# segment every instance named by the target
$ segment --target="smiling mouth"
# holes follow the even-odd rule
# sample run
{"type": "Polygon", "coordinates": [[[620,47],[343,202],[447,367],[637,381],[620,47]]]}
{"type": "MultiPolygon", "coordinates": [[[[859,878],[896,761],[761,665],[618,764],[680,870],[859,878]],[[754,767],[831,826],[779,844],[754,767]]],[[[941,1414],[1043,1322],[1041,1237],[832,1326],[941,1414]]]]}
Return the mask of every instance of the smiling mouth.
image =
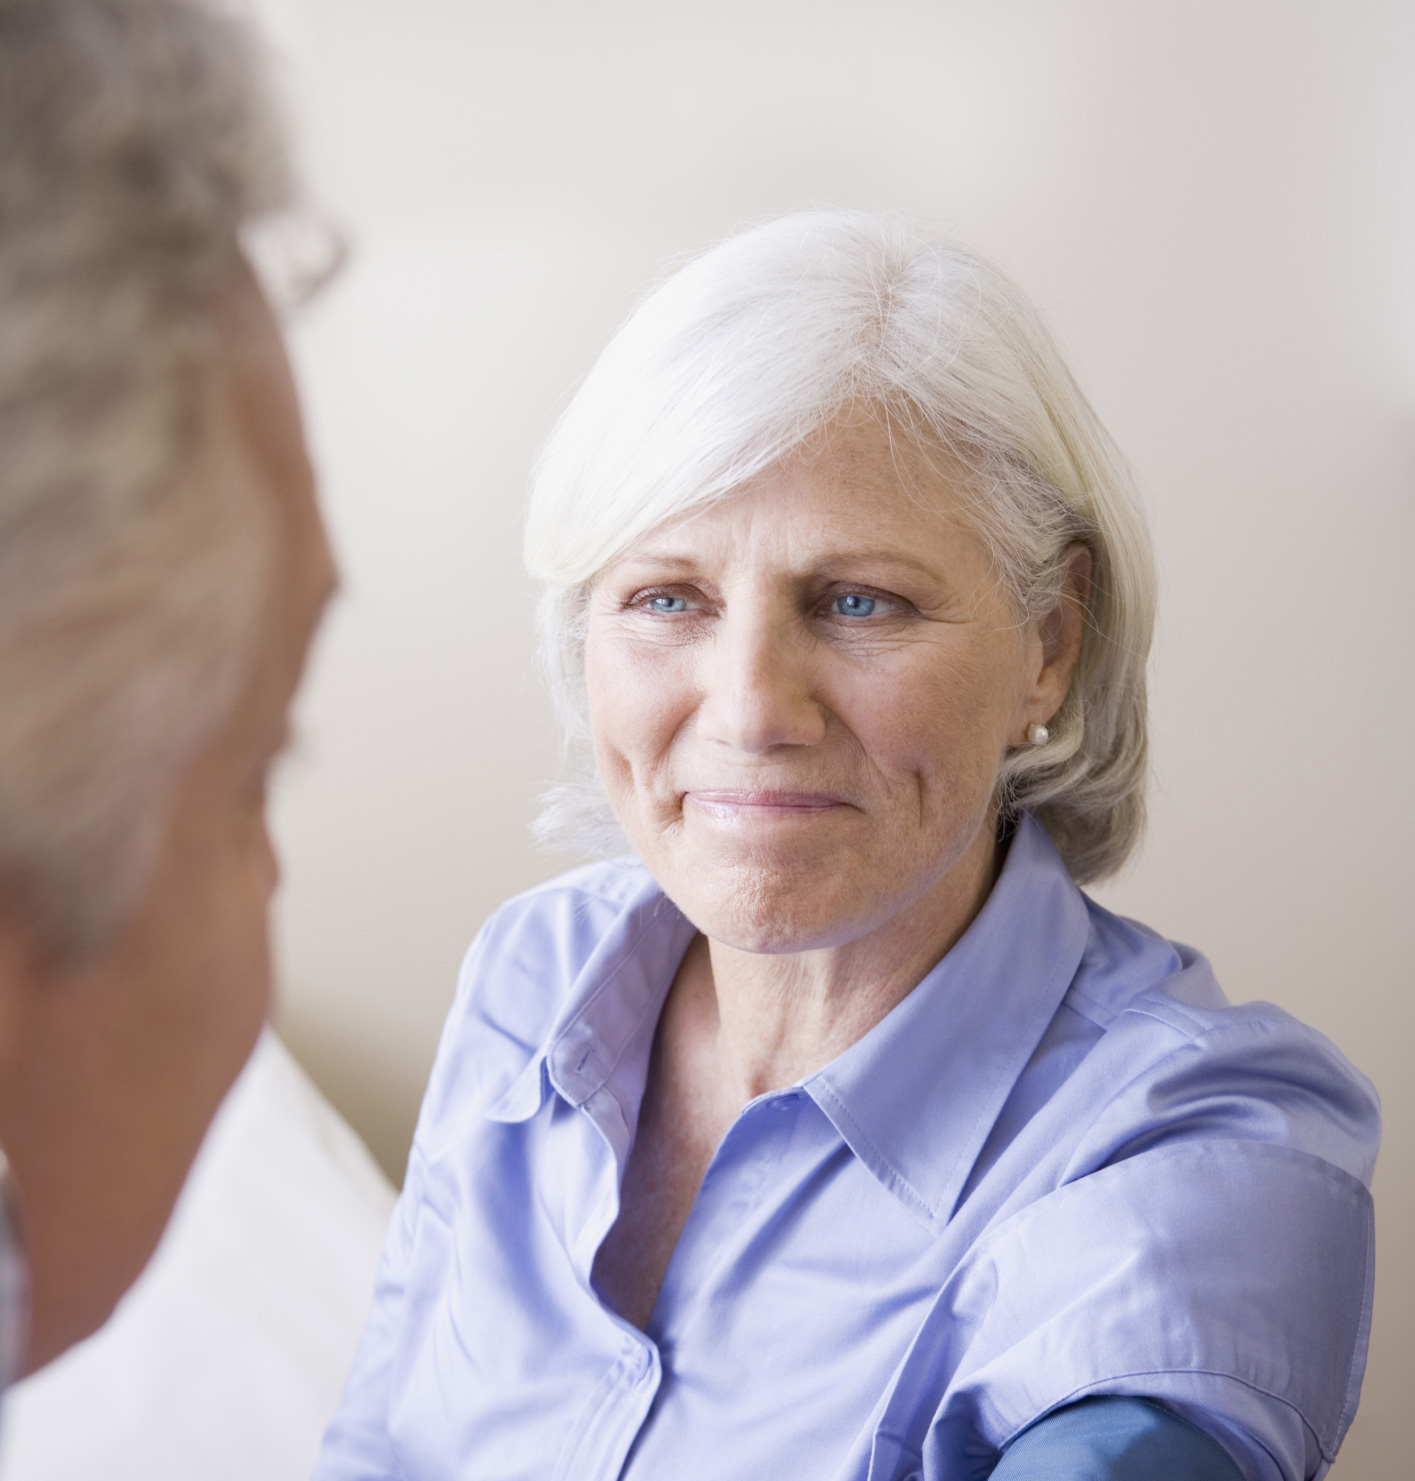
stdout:
{"type": "Polygon", "coordinates": [[[724,821],[787,821],[815,816],[854,806],[838,794],[819,792],[748,789],[692,789],[683,794],[683,804],[691,803],[697,810],[724,821]]]}

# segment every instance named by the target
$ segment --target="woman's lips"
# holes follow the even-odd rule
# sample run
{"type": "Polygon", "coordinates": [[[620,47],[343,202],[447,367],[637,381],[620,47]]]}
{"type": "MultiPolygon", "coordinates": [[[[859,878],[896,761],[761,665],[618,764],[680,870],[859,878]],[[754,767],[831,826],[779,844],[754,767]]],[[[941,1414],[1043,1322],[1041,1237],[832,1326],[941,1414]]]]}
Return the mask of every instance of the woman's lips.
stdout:
{"type": "Polygon", "coordinates": [[[836,794],[820,792],[750,789],[692,789],[683,793],[683,801],[708,814],[726,821],[759,821],[800,819],[852,806],[846,799],[836,794]]]}

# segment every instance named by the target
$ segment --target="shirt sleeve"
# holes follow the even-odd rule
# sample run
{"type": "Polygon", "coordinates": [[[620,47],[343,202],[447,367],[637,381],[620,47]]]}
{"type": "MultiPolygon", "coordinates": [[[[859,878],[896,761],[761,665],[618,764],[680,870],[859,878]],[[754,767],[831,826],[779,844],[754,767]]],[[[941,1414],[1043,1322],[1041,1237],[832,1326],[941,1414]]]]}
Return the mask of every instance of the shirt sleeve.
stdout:
{"type": "Polygon", "coordinates": [[[1367,1190],[1340,1170],[1293,1149],[1250,1144],[1193,1142],[1148,1151],[1062,1188],[1012,1218],[976,1249],[950,1290],[948,1305],[972,1329],[968,1350],[952,1382],[934,1438],[946,1451],[950,1432],[971,1429],[999,1448],[1043,1414],[1091,1393],[1120,1393],[1184,1401],[1196,1419],[1209,1412],[1252,1438],[1251,1481],[1299,1481],[1311,1474],[1294,1413],[1316,1434],[1324,1460],[1330,1461],[1355,1408],[1370,1300],[1372,1221],[1367,1190]]]}
{"type": "Polygon", "coordinates": [[[1233,1460],[1210,1435],[1156,1405],[1139,1399],[1107,1397],[1083,1401],[1054,1413],[1027,1430],[1010,1445],[992,1474],[991,1481],[1150,1481],[1159,1476],[1166,1481],[1243,1481],[1233,1460]]]}
{"type": "MultiPolygon", "coordinates": [[[[420,1260],[429,1269],[426,1241],[443,1223],[436,1191],[438,1153],[448,1145],[456,1145],[466,1117],[473,1115],[522,1068],[532,1049],[504,1025],[486,1023],[488,965],[493,962],[504,975],[507,957],[521,951],[535,966],[534,942],[528,951],[522,938],[536,921],[523,900],[508,903],[479,932],[465,956],[421,1110],[404,1182],[384,1244],[370,1312],[337,1411],[326,1432],[311,1481],[400,1481],[403,1474],[390,1436],[398,1379],[406,1358],[407,1331],[417,1331],[437,1290],[417,1281],[420,1260]]],[[[529,1012],[528,993],[511,994],[510,1008],[529,1012]]]]}
{"type": "Polygon", "coordinates": [[[941,1294],[921,1336],[938,1355],[943,1392],[900,1394],[901,1418],[925,1431],[912,1441],[926,1477],[980,1474],[1017,1436],[1054,1410],[1098,1394],[1155,1399],[1212,1435],[1229,1452],[1246,1481],[1307,1481],[1325,1474],[1355,1413],[1364,1367],[1373,1289],[1373,1209],[1366,1185],[1380,1122],[1374,1094],[1329,1045],[1325,1050],[1271,1019],[1183,1044],[1124,1082],[1077,1140],[1059,1183],[1043,1193],[1024,1188],[975,1243],[941,1294]]]}
{"type": "Polygon", "coordinates": [[[411,1225],[420,1193],[413,1159],[386,1238],[377,1275],[372,1305],[336,1414],[326,1432],[311,1481],[400,1481],[401,1476],[389,1438],[389,1407],[391,1399],[391,1374],[395,1357],[412,1235],[411,1225]]]}

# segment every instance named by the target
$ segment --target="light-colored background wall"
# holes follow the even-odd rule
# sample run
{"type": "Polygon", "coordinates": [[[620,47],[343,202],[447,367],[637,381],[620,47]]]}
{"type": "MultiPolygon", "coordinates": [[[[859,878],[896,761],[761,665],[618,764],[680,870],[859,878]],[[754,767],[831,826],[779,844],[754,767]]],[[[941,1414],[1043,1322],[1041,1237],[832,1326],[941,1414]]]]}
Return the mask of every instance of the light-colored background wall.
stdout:
{"type": "Polygon", "coordinates": [[[1323,1029],[1377,1080],[1389,1126],[1377,1187],[1382,1265],[1366,1403],[1336,1472],[1340,1481],[1382,1481],[1409,1473],[1408,1397],[1415,1388],[1415,1139],[1411,781],[1415,517],[1415,7],[1406,0],[1059,0],[811,0],[506,5],[452,0],[256,0],[280,53],[309,176],[357,249],[348,273],[294,328],[294,347],[347,588],[324,636],[303,708],[306,750],[281,787],[283,1033],[396,1177],[463,947],[498,901],[561,865],[531,848],[525,826],[556,759],[548,712],[531,664],[531,593],[518,565],[519,507],[536,444],[603,342],[662,266],[748,220],[815,203],[900,209],[998,255],[1047,309],[1096,405],[1145,475],[1164,575],[1163,618],[1156,660],[1154,821],[1141,859],[1102,899],[1210,952],[1233,998],[1272,998],[1323,1029]]]}

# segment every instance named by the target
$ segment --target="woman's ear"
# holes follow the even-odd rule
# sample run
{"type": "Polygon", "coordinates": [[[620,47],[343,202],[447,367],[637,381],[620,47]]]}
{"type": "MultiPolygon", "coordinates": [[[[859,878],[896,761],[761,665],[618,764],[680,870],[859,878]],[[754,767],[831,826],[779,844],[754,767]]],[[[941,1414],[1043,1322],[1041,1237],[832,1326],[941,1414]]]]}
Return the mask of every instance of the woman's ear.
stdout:
{"type": "Polygon", "coordinates": [[[1073,542],[1065,551],[1066,577],[1058,603],[1040,620],[1041,664],[1037,676],[1029,720],[1045,725],[1065,701],[1079,656],[1090,603],[1093,563],[1090,548],[1079,542],[1073,542]]]}

